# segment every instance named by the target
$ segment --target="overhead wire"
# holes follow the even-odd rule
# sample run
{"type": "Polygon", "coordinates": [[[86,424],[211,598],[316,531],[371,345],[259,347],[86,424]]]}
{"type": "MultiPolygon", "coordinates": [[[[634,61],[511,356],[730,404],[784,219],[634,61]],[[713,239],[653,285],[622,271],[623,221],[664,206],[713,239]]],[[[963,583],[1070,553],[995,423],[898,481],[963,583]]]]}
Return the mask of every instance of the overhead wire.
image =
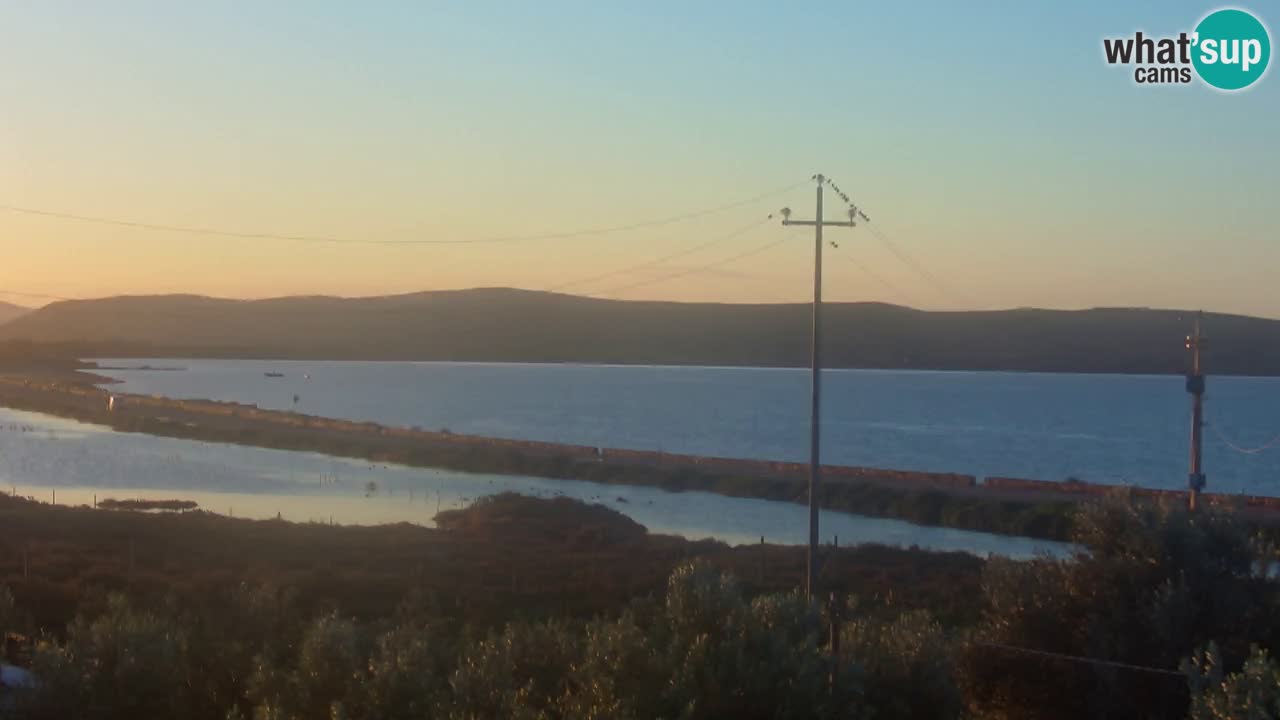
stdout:
{"type": "MultiPolygon", "coordinates": [[[[729,203],[671,216],[619,225],[550,233],[463,239],[430,239],[388,240],[314,235],[240,231],[149,222],[54,211],[43,209],[0,204],[0,210],[46,217],[159,231],[227,237],[341,244],[388,245],[449,245],[563,239],[623,232],[690,220],[745,206],[795,189],[806,183],[802,181],[729,203]]],[[[639,263],[554,285],[547,291],[557,291],[653,267],[694,253],[738,236],[765,222],[761,221],[681,250],[639,263]]],[[[901,261],[936,288],[949,295],[959,295],[891,239],[863,213],[859,213],[869,230],[901,261]]],[[[716,262],[663,276],[629,283],[601,292],[616,293],[712,269],[768,249],[769,245],[716,262]]],[[[845,256],[872,280],[899,296],[906,296],[901,288],[850,254],[845,256]]],[[[63,301],[77,299],[58,296],[10,291],[6,295],[63,301]]],[[[850,208],[857,211],[850,198],[829,178],[828,183],[850,208]]]]}
{"type": "MultiPolygon", "coordinates": [[[[616,233],[677,223],[704,217],[747,206],[800,187],[805,183],[801,181],[754,195],[747,198],[685,213],[625,224],[552,233],[466,239],[422,240],[384,240],[297,234],[282,234],[263,232],[251,232],[140,221],[56,211],[0,203],[1,211],[82,222],[128,227],[152,231],[173,232],[221,237],[343,244],[382,245],[446,245],[564,239],[616,233]]],[[[550,290],[575,286],[655,265],[690,254],[740,234],[731,233],[644,263],[561,284],[550,290]]],[[[56,301],[73,301],[81,298],[15,290],[0,290],[0,296],[56,301]]]]}
{"type": "Polygon", "coordinates": [[[1230,449],[1241,454],[1252,455],[1258,454],[1275,448],[1280,446],[1280,435],[1278,435],[1266,443],[1262,445],[1250,448],[1241,446],[1235,443],[1228,438],[1220,431],[1215,423],[1204,423],[1209,426],[1211,430],[1220,441],[1230,449]]]}
{"type": "Polygon", "coordinates": [[[660,265],[675,259],[684,257],[734,238],[767,222],[770,218],[759,220],[725,234],[716,236],[711,239],[673,253],[632,265],[562,283],[546,288],[547,292],[557,292],[572,287],[591,283],[600,280],[660,265]]]}
{"type": "Polygon", "coordinates": [[[349,245],[450,245],[552,240],[618,233],[690,220],[745,206],[795,189],[804,183],[798,182],[749,197],[745,199],[680,214],[619,225],[537,234],[458,239],[423,239],[393,240],[315,235],[243,231],[160,223],[65,212],[6,204],[0,204],[0,211],[66,220],[147,230],[219,237],[349,245]]]}
{"type": "Polygon", "coordinates": [[[862,262],[850,251],[843,255],[864,274],[869,277],[904,302],[907,302],[907,294],[902,289],[862,262]]]}
{"type": "Polygon", "coordinates": [[[901,262],[912,270],[940,293],[953,299],[957,299],[968,304],[973,304],[972,300],[943,281],[928,269],[905,249],[888,236],[862,209],[855,204],[848,194],[841,190],[837,184],[829,177],[824,180],[844,202],[848,208],[860,218],[867,229],[901,262]]]}
{"type": "Polygon", "coordinates": [[[981,641],[970,641],[971,646],[1002,650],[1007,652],[1048,659],[1140,672],[1178,678],[1182,680],[1186,680],[1186,675],[1178,671],[1162,668],[1144,666],[1128,663],[1026,648],[997,643],[981,641]]]}
{"type": "MultiPolygon", "coordinates": [[[[704,272],[736,262],[761,253],[786,242],[789,238],[783,237],[752,248],[720,260],[691,268],[686,268],[670,274],[659,277],[640,280],[604,290],[592,293],[593,296],[610,296],[636,288],[668,281],[700,272],[704,272]]],[[[734,232],[733,236],[741,235],[768,222],[769,217],[734,232]]]]}
{"type": "Polygon", "coordinates": [[[69,301],[79,299],[47,294],[0,289],[0,296],[6,296],[35,299],[59,301],[69,301]]]}
{"type": "MultiPolygon", "coordinates": [[[[546,289],[547,292],[554,292],[561,288],[580,284],[652,266],[657,266],[666,261],[687,255],[706,248],[741,236],[767,223],[773,217],[770,215],[691,247],[652,260],[589,277],[583,278],[546,289]]],[[[605,292],[618,292],[642,285],[659,282],[710,269],[746,258],[771,247],[773,243],[767,246],[752,248],[742,253],[694,268],[688,268],[659,277],[626,284],[605,292]]],[[[9,296],[57,301],[75,301],[87,299],[48,294],[0,289],[0,296],[9,296]]],[[[148,314],[166,315],[171,313],[148,311],[148,314]]]]}
{"type": "Polygon", "coordinates": [[[903,248],[891,239],[874,223],[868,220],[866,224],[868,229],[893,255],[919,275],[936,290],[948,297],[972,304],[970,299],[942,280],[926,268],[903,248]]]}

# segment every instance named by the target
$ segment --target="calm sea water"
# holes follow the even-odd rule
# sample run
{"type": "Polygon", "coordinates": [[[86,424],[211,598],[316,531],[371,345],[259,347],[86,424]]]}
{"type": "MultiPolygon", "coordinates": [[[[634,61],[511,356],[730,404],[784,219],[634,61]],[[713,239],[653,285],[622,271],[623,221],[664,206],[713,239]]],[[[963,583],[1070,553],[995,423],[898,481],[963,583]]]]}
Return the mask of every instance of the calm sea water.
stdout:
{"type": "MultiPolygon", "coordinates": [[[[178,370],[101,370],[123,382],[122,391],[179,397],[229,400],[278,409],[296,409],[310,414],[500,437],[750,458],[806,460],[808,449],[808,372],[789,369],[594,366],[462,363],[297,362],[157,359],[100,361],[105,366],[182,368],[178,370]]],[[[1170,488],[1186,486],[1189,400],[1179,376],[1143,376],[838,370],[824,373],[824,461],[832,463],[1057,480],[1069,478],[1170,488]]],[[[1244,448],[1263,444],[1280,432],[1280,378],[1209,378],[1205,464],[1212,491],[1280,495],[1280,449],[1248,456],[1228,449],[1217,432],[1244,448]]]]}
{"type": "MultiPolygon", "coordinates": [[[[0,490],[59,504],[88,505],[98,498],[186,499],[196,501],[204,510],[241,517],[361,524],[404,522],[431,525],[438,510],[463,506],[481,496],[507,491],[542,497],[563,496],[608,505],[644,524],[651,532],[675,534],[693,539],[714,538],[733,544],[760,542],[799,544],[807,539],[807,509],[800,505],[695,493],[670,493],[655,489],[525,477],[484,475],[409,468],[311,454],[120,433],[104,428],[37,414],[0,408],[0,490]]],[[[821,519],[824,540],[849,544],[865,542],[1025,557],[1038,551],[1060,553],[1066,549],[1060,544],[941,528],[920,527],[908,523],[825,511],[821,519]]]]}

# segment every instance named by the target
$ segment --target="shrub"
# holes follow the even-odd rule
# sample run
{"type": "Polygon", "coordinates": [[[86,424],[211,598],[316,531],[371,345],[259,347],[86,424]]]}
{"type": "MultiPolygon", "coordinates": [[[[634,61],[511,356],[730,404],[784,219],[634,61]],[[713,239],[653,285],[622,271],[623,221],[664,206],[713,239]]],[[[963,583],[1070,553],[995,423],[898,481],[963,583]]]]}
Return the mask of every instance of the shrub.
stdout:
{"type": "Polygon", "coordinates": [[[461,720],[502,717],[514,720],[534,720],[557,716],[551,711],[576,681],[571,671],[578,653],[578,638],[567,625],[557,622],[541,623],[515,623],[477,643],[460,657],[450,680],[453,696],[449,716],[461,720]]]}
{"type": "Polygon", "coordinates": [[[294,668],[260,655],[249,688],[249,697],[258,702],[257,716],[274,720],[306,720],[311,718],[346,717],[342,709],[356,698],[357,689],[364,680],[367,654],[362,644],[359,630],[353,622],[329,613],[315,619],[304,634],[294,668]]]}
{"type": "Polygon", "coordinates": [[[1188,720],[1272,720],[1280,716],[1280,667],[1265,651],[1255,648],[1239,671],[1223,677],[1221,657],[1216,645],[1211,644],[1207,650],[1197,655],[1182,665],[1192,689],[1192,698],[1188,720]]]}
{"type": "Polygon", "coordinates": [[[419,718],[554,720],[644,719],[703,720],[726,718],[785,720],[932,717],[952,717],[959,706],[946,670],[950,652],[938,626],[922,614],[907,614],[884,626],[863,618],[843,629],[843,661],[834,664],[823,642],[828,631],[821,615],[796,592],[747,598],[736,580],[703,563],[688,563],[673,571],[663,595],[635,603],[615,617],[584,622],[555,620],[506,624],[476,638],[433,619],[427,603],[409,600],[395,619],[364,626],[330,611],[300,623],[287,595],[264,587],[244,587],[211,602],[205,613],[142,610],[118,596],[108,597],[98,612],[77,616],[63,645],[46,638],[35,651],[34,668],[41,685],[20,697],[19,716],[33,720],[73,717],[101,720],[176,717],[216,720],[309,720],[313,718],[384,720],[419,718]]]}
{"type": "Polygon", "coordinates": [[[845,662],[856,664],[862,671],[867,703],[874,707],[876,720],[942,720],[959,717],[962,710],[962,701],[953,673],[955,654],[940,625],[922,610],[905,613],[887,623],[861,619],[848,624],[842,630],[840,650],[845,662]]]}
{"type": "Polygon", "coordinates": [[[184,630],[170,618],[135,608],[121,595],[109,597],[104,613],[91,620],[81,616],[70,626],[64,647],[45,640],[37,646],[32,668],[38,680],[37,687],[19,699],[20,715],[33,718],[75,717],[102,720],[185,716],[192,703],[186,636],[184,630]]]}
{"type": "Polygon", "coordinates": [[[377,718],[381,720],[413,720],[430,716],[447,695],[448,686],[446,680],[453,656],[449,646],[432,627],[419,623],[405,623],[394,628],[378,638],[368,666],[368,678],[361,689],[363,695],[354,705],[353,717],[377,718]]]}
{"type": "MultiPolygon", "coordinates": [[[[1259,639],[1269,645],[1280,638],[1277,628],[1276,584],[1259,572],[1272,557],[1234,516],[1203,510],[1192,515],[1180,507],[1156,504],[1125,494],[1085,506],[1078,515],[1072,537],[1080,548],[1072,558],[1018,562],[994,559],[988,563],[983,582],[987,606],[976,640],[1080,657],[1101,659],[1171,671],[1196,648],[1216,639],[1229,665],[1241,663],[1248,654],[1250,642],[1259,639]]],[[[1102,717],[1151,718],[1180,717],[1186,712],[1186,686],[1175,677],[1063,660],[1028,657],[977,644],[965,650],[963,664],[966,691],[975,707],[988,717],[1102,717]]]]}

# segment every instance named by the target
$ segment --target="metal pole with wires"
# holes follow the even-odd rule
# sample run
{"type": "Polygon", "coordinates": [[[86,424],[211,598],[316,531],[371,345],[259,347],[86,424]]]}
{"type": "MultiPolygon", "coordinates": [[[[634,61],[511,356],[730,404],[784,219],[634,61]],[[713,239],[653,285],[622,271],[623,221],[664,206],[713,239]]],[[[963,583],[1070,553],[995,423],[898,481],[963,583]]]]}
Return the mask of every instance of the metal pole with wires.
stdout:
{"type": "Polygon", "coordinates": [[[823,230],[824,226],[855,227],[856,210],[851,208],[848,221],[826,221],[823,216],[823,189],[826,179],[821,173],[812,177],[816,184],[816,211],[814,220],[808,221],[791,219],[791,210],[785,207],[781,212],[783,226],[813,226],[815,230],[814,278],[812,314],[811,359],[811,389],[810,462],[808,484],[809,518],[809,536],[806,567],[806,598],[812,600],[817,594],[819,523],[821,398],[822,272],[823,230]]]}
{"type": "Polygon", "coordinates": [[[1196,511],[1200,494],[1207,482],[1202,465],[1203,414],[1203,397],[1205,390],[1205,377],[1202,371],[1201,350],[1206,344],[1206,340],[1201,333],[1201,319],[1203,313],[1198,313],[1194,323],[1193,334],[1187,336],[1185,345],[1191,355],[1190,367],[1186,379],[1186,389],[1192,396],[1192,411],[1190,441],[1190,461],[1188,507],[1190,511],[1196,511]]]}

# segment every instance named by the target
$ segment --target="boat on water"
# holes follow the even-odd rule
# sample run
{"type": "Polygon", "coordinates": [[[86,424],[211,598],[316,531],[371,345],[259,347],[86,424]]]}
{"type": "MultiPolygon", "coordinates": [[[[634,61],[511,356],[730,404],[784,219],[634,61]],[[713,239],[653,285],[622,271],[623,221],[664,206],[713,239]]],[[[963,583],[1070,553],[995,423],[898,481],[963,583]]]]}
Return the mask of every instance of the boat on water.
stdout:
{"type": "Polygon", "coordinates": [[[284,374],[279,372],[265,372],[264,375],[265,377],[274,378],[280,378],[284,377],[284,374]]]}

